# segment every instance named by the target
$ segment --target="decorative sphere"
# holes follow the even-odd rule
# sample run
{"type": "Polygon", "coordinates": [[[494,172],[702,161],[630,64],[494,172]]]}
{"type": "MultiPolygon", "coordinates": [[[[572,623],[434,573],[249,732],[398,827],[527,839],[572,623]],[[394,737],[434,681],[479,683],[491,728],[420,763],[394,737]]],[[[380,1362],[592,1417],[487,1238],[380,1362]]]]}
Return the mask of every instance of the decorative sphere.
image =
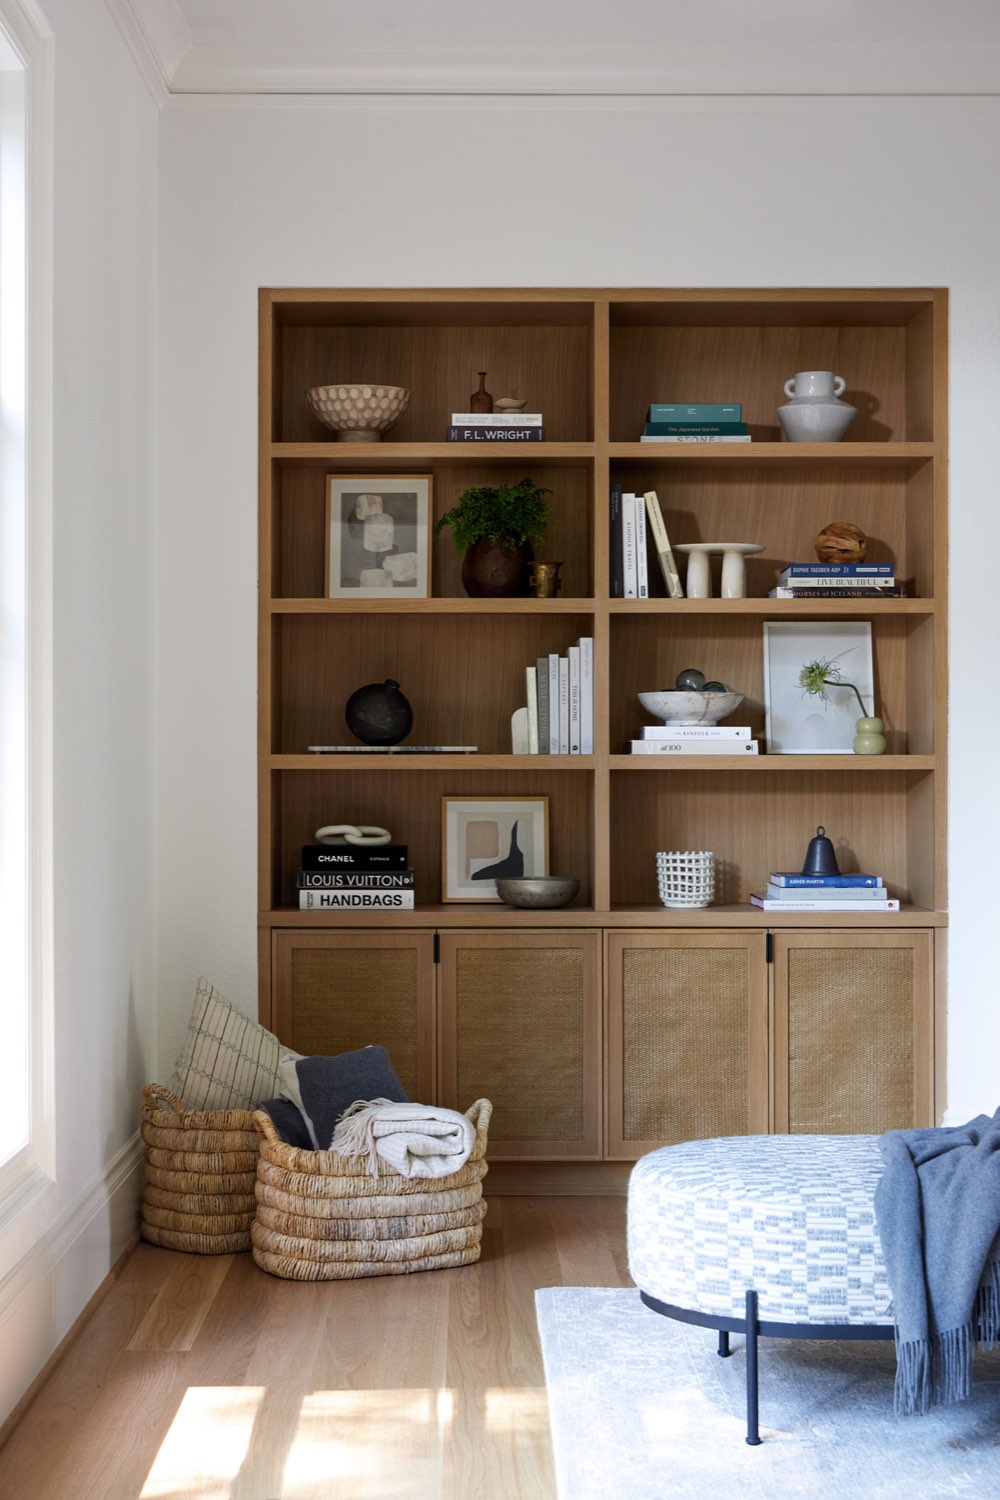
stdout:
{"type": "Polygon", "coordinates": [[[868,553],[869,539],[861,529],[852,523],[844,522],[834,522],[826,526],[817,536],[814,543],[816,553],[819,560],[828,563],[859,563],[864,561],[868,553]]]}
{"type": "Polygon", "coordinates": [[[369,684],[358,689],[350,696],[345,707],[345,717],[349,730],[362,742],[369,745],[393,745],[403,740],[412,728],[413,714],[409,703],[401,691],[398,682],[388,678],[384,683],[369,684]]]}
{"type": "Polygon", "coordinates": [[[702,691],[706,693],[725,693],[729,691],[725,684],[717,681],[710,681],[703,684],[702,691]]]}
{"type": "Polygon", "coordinates": [[[703,689],[706,680],[704,673],[697,669],[689,668],[678,673],[675,682],[675,686],[677,690],[699,691],[703,689]]]}

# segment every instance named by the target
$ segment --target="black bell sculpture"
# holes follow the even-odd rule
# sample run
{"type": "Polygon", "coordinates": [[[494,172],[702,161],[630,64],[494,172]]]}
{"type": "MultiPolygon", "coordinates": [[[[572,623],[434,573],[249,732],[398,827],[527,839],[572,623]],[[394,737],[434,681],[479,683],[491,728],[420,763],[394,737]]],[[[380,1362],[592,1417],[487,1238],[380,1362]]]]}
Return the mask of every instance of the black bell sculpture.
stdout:
{"type": "Polygon", "coordinates": [[[817,826],[816,836],[811,839],[807,849],[802,869],[802,875],[823,876],[832,876],[840,873],[833,844],[825,834],[824,826],[817,826]]]}

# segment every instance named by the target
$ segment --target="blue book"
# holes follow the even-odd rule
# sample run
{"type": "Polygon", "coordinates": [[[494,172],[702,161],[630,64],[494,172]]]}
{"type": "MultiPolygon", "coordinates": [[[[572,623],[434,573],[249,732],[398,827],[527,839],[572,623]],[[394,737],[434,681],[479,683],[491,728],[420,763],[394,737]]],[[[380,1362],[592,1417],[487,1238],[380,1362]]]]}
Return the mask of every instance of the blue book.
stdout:
{"type": "Polygon", "coordinates": [[[745,434],[748,430],[746,423],[737,421],[717,422],[664,422],[651,420],[644,425],[644,434],[660,436],[675,435],[691,435],[706,434],[730,436],[745,434]]]}
{"type": "Polygon", "coordinates": [[[742,420],[742,403],[650,403],[648,418],[651,422],[729,422],[742,420]]]}
{"type": "Polygon", "coordinates": [[[882,878],[872,874],[862,873],[842,874],[826,876],[806,875],[796,872],[771,872],[769,879],[772,884],[789,888],[818,890],[857,887],[881,887],[883,883],[882,878]]]}
{"type": "Polygon", "coordinates": [[[865,563],[853,564],[793,563],[785,566],[781,571],[781,577],[830,577],[839,576],[860,578],[879,577],[889,577],[894,575],[894,564],[869,564],[865,563]]]}

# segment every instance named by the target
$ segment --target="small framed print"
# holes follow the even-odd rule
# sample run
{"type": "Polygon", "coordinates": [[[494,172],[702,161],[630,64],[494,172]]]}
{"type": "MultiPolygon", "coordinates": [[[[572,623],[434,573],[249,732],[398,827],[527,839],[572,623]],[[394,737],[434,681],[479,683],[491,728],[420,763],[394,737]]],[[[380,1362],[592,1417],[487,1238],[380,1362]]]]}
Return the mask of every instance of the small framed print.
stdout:
{"type": "Polygon", "coordinates": [[[502,876],[538,876],[547,875],[548,843],[548,797],[458,797],[442,798],[442,899],[446,902],[499,902],[495,881],[502,876]]]}
{"type": "Polygon", "coordinates": [[[432,475],[334,475],[327,476],[327,527],[326,596],[332,598],[426,598],[430,596],[430,528],[432,475]]]}
{"type": "Polygon", "coordinates": [[[823,698],[807,693],[799,681],[801,669],[813,660],[834,662],[846,683],[855,685],[865,703],[873,703],[873,654],[870,622],[847,621],[803,622],[764,622],[764,692],[766,715],[766,744],[768,753],[805,754],[851,754],[860,708],[850,688],[831,684],[823,698]]]}

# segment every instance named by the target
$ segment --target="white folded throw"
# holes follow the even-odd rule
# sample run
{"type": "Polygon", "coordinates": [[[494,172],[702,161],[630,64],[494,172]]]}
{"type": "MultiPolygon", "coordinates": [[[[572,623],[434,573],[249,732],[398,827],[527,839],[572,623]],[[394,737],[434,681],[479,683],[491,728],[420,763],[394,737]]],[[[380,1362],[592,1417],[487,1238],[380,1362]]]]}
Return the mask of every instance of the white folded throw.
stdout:
{"type": "Polygon", "coordinates": [[[369,1176],[379,1176],[379,1158],[405,1177],[441,1177],[456,1171],[468,1161],[475,1143],[476,1133],[469,1116],[448,1109],[414,1103],[377,1099],[355,1101],[340,1117],[333,1134],[330,1148],[347,1157],[366,1157],[369,1176]]]}

